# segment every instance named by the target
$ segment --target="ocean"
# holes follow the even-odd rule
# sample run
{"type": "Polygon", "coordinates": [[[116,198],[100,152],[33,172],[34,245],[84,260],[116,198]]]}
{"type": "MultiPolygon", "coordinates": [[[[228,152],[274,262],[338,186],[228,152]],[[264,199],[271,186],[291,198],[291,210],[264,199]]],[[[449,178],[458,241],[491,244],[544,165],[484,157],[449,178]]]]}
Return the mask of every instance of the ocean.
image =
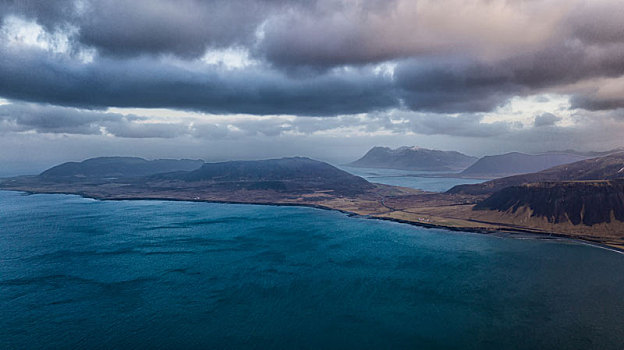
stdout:
{"type": "Polygon", "coordinates": [[[444,192],[456,185],[467,184],[474,184],[486,181],[485,179],[452,178],[444,177],[436,177],[444,174],[437,172],[414,171],[374,168],[360,168],[345,166],[340,166],[341,169],[353,174],[364,178],[371,182],[380,183],[389,185],[420,189],[422,190],[436,192],[444,192]]]}
{"type": "Polygon", "coordinates": [[[371,349],[392,348],[431,349],[621,349],[624,341],[624,254],[568,240],[453,232],[348,216],[342,213],[311,208],[160,201],[100,201],[72,195],[27,194],[0,190],[0,349],[371,349]]]}

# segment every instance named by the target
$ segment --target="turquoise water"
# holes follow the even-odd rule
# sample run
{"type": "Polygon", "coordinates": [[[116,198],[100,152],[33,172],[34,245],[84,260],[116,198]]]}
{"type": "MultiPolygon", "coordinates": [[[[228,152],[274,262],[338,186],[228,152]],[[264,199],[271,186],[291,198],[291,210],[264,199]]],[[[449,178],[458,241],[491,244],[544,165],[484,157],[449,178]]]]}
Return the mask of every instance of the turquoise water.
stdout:
{"type": "Polygon", "coordinates": [[[460,349],[621,349],[624,338],[624,254],[567,241],[521,239],[424,229],[407,225],[349,217],[340,213],[307,208],[156,201],[99,201],[68,195],[30,195],[0,192],[0,349],[167,349],[243,348],[330,349],[358,348],[460,349]]]}
{"type": "Polygon", "coordinates": [[[419,189],[427,191],[438,192],[444,192],[456,185],[465,184],[472,184],[484,182],[484,179],[470,179],[456,178],[432,177],[432,175],[441,174],[434,172],[420,172],[392,169],[370,168],[361,168],[341,166],[341,169],[353,174],[364,178],[371,182],[419,189]]]}

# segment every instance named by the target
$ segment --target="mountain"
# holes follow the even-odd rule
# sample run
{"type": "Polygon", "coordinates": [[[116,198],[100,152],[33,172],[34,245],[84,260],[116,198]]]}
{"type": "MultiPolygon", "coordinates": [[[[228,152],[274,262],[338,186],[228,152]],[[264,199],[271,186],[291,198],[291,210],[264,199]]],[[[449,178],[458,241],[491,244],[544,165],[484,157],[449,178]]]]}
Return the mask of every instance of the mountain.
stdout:
{"type": "Polygon", "coordinates": [[[452,194],[468,194],[475,195],[490,194],[507,187],[531,183],[544,182],[569,181],[594,180],[607,180],[620,178],[624,178],[624,152],[620,152],[601,157],[584,160],[568,164],[558,166],[535,173],[525,174],[501,178],[474,185],[459,185],[450,189],[447,193],[452,194]]]}
{"type": "Polygon", "coordinates": [[[44,179],[51,180],[55,179],[62,180],[89,178],[118,178],[139,177],[162,173],[178,171],[191,171],[199,168],[204,162],[200,160],[179,160],[169,159],[147,160],[135,157],[101,157],[97,158],[93,158],[80,162],[68,162],[51,168],[41,173],[39,176],[44,179]]]}
{"type": "Polygon", "coordinates": [[[590,156],[574,153],[559,153],[553,152],[541,154],[533,155],[515,152],[505,154],[483,157],[459,174],[466,176],[485,177],[490,178],[537,172],[559,165],[571,163],[589,158],[590,156]]]}
{"type": "Polygon", "coordinates": [[[355,167],[380,168],[425,171],[455,171],[464,169],[476,161],[477,157],[471,157],[455,151],[444,151],[427,149],[415,147],[401,147],[396,149],[392,149],[387,147],[374,147],[361,158],[348,165],[355,167]]]}
{"type": "Polygon", "coordinates": [[[599,224],[610,223],[614,220],[624,222],[624,179],[605,181],[593,181],[555,182],[528,184],[504,188],[475,206],[475,210],[494,210],[505,213],[509,216],[520,219],[527,216],[538,218],[544,218],[550,223],[558,224],[567,223],[574,225],[582,224],[588,226],[599,224]]]}
{"type": "Polygon", "coordinates": [[[149,180],[171,180],[187,182],[202,182],[209,186],[218,187],[224,190],[228,189],[233,190],[243,189],[252,190],[273,190],[287,192],[331,191],[346,194],[360,193],[376,187],[364,179],[336,168],[326,163],[302,157],[249,161],[233,161],[214,163],[206,163],[198,169],[188,172],[153,175],[149,180]]]}

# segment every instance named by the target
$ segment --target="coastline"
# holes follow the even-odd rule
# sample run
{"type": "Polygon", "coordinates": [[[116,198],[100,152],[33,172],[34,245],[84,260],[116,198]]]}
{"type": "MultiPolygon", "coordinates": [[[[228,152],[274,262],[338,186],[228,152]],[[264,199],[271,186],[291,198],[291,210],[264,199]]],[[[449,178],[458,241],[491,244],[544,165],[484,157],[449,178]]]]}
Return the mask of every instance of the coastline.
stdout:
{"type": "Polygon", "coordinates": [[[374,215],[364,214],[320,204],[306,203],[272,202],[268,201],[264,202],[239,201],[227,200],[205,199],[197,199],[162,197],[129,197],[125,197],[121,196],[111,197],[91,195],[83,192],[55,192],[31,191],[25,190],[0,188],[0,191],[22,192],[27,195],[42,194],[51,194],[74,195],[84,198],[92,199],[102,201],[133,201],[137,200],[146,201],[161,201],[206,203],[252,205],[274,206],[293,207],[302,207],[339,212],[348,216],[358,218],[392,222],[430,229],[439,229],[454,232],[461,232],[492,235],[493,234],[507,234],[503,237],[520,238],[515,236],[523,235],[532,239],[553,240],[565,240],[574,242],[612,251],[620,254],[624,254],[624,247],[619,245],[613,245],[583,237],[560,233],[539,231],[528,229],[509,227],[501,227],[493,229],[481,227],[471,227],[453,226],[436,223],[425,222],[374,215]]]}

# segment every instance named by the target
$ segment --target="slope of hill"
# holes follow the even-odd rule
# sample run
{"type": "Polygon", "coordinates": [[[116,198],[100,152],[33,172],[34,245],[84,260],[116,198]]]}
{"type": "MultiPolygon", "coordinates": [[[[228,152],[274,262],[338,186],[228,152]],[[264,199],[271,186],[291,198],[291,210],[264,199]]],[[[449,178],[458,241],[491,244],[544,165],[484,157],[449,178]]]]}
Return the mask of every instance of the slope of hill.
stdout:
{"type": "Polygon", "coordinates": [[[349,166],[359,167],[427,171],[455,171],[464,169],[476,161],[477,157],[471,157],[455,151],[447,151],[433,150],[415,147],[401,147],[397,149],[393,149],[386,147],[375,147],[370,150],[361,158],[349,164],[349,166]]]}
{"type": "Polygon", "coordinates": [[[536,172],[544,170],[559,165],[571,163],[591,157],[579,154],[567,153],[557,153],[553,152],[541,154],[533,155],[515,152],[505,154],[482,157],[475,163],[460,173],[461,175],[470,176],[489,177],[489,178],[536,172]]]}
{"type": "Polygon", "coordinates": [[[80,162],[68,162],[51,168],[38,175],[42,178],[50,180],[57,179],[62,180],[88,178],[103,178],[116,177],[121,178],[146,176],[161,173],[179,171],[191,171],[199,168],[204,162],[200,160],[189,160],[185,159],[181,160],[169,159],[147,160],[135,157],[101,157],[97,158],[93,158],[80,162]]]}
{"type": "Polygon", "coordinates": [[[452,194],[466,194],[477,195],[490,194],[507,187],[539,182],[569,181],[590,180],[607,180],[620,178],[624,178],[624,152],[619,152],[602,157],[594,158],[558,166],[538,172],[501,178],[474,185],[459,185],[450,189],[447,193],[452,194]]]}

